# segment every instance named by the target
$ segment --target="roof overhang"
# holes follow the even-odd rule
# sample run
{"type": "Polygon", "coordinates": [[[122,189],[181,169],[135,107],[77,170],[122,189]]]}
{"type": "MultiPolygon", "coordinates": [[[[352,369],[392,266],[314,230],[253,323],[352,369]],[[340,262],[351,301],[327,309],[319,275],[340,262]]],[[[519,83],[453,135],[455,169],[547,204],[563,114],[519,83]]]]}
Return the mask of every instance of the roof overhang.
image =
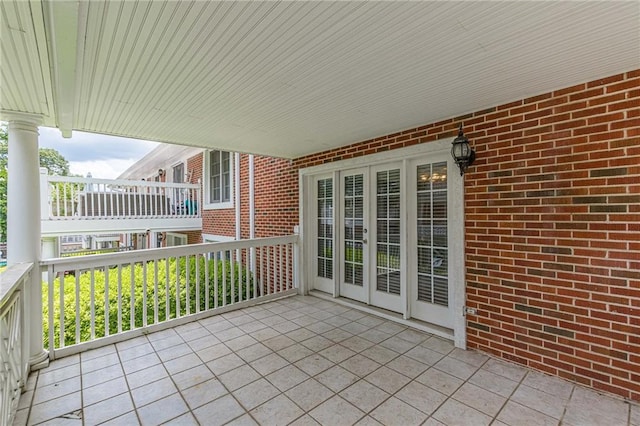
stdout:
{"type": "Polygon", "coordinates": [[[273,2],[33,1],[1,3],[2,78],[0,82],[0,110],[42,114],[45,125],[60,128],[65,137],[78,130],[186,145],[294,158],[520,99],[602,77],[640,68],[640,2],[273,2]]]}

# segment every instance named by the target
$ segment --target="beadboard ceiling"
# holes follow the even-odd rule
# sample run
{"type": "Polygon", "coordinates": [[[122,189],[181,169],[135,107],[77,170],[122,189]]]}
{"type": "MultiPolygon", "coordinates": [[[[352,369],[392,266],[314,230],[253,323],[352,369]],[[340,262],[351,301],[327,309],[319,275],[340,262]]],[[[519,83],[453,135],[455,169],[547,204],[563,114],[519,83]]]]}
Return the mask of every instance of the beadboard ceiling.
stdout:
{"type": "Polygon", "coordinates": [[[280,2],[134,1],[30,1],[1,1],[1,51],[0,110],[42,114],[46,126],[59,127],[65,136],[76,130],[292,158],[413,127],[640,67],[640,2],[339,2],[317,1],[280,2]]]}

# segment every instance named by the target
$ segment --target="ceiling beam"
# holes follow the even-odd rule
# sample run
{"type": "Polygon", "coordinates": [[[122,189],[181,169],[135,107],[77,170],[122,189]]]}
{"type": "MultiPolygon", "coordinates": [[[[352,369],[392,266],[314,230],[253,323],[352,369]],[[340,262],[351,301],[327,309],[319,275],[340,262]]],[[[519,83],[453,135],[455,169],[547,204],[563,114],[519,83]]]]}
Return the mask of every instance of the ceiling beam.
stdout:
{"type": "Polygon", "coordinates": [[[78,34],[82,34],[80,26],[87,20],[82,18],[86,10],[81,1],[63,1],[45,0],[43,4],[45,29],[47,34],[51,77],[53,89],[53,103],[56,119],[56,124],[65,138],[71,137],[75,117],[76,91],[76,76],[82,73],[78,68],[78,52],[82,52],[83,37],[78,38],[78,34]]]}

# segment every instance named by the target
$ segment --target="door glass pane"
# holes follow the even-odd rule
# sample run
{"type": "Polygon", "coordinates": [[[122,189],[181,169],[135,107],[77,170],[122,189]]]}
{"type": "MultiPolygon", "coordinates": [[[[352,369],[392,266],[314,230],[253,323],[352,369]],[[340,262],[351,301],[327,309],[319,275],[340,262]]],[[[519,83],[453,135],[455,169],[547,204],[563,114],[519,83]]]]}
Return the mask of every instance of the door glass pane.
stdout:
{"type": "Polygon", "coordinates": [[[344,204],[345,208],[344,219],[344,269],[345,273],[344,282],[359,286],[363,286],[363,225],[364,213],[363,209],[364,201],[364,177],[362,173],[357,175],[345,176],[344,182],[345,188],[344,204]]]}
{"type": "Polygon", "coordinates": [[[400,219],[400,169],[378,171],[376,178],[376,212],[377,224],[376,287],[378,291],[400,295],[400,219]]]}
{"type": "Polygon", "coordinates": [[[318,248],[317,261],[317,276],[330,279],[333,278],[333,267],[332,269],[333,255],[332,251],[333,243],[333,220],[332,199],[333,195],[332,178],[322,179],[317,181],[317,244],[318,248]]]}
{"type": "Polygon", "coordinates": [[[417,166],[417,228],[418,300],[448,307],[449,296],[448,292],[447,207],[447,175],[446,162],[417,166]]]}

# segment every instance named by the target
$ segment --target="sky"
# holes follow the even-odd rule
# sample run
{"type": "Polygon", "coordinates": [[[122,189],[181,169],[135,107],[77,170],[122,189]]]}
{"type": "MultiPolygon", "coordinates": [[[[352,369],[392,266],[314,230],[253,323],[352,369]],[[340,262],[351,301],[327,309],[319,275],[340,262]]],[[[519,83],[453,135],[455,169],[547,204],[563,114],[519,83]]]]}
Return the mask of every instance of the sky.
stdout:
{"type": "Polygon", "coordinates": [[[63,138],[59,129],[44,127],[39,127],[39,148],[54,148],[70,163],[70,173],[85,176],[90,172],[93,178],[115,179],[130,166],[156,147],[160,143],[149,141],[74,131],[71,138],[67,139],[63,138]]]}

